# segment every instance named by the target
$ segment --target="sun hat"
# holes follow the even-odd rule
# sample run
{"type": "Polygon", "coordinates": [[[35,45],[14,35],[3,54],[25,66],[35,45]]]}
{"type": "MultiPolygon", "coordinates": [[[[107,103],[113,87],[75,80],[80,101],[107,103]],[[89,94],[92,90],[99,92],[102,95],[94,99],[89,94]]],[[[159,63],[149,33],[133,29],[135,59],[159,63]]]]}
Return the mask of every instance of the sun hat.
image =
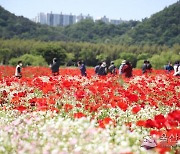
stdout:
{"type": "Polygon", "coordinates": [[[124,60],[123,59],[122,64],[126,64],[126,60],[124,60]]]}
{"type": "Polygon", "coordinates": [[[106,67],[106,62],[103,62],[102,65],[102,67],[106,67]]]}

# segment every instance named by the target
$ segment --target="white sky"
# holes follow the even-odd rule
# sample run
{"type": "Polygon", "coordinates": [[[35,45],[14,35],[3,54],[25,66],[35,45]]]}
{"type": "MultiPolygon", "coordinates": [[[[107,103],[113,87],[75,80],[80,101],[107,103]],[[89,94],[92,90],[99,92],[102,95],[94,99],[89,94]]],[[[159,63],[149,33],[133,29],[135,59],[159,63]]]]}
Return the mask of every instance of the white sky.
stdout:
{"type": "Polygon", "coordinates": [[[164,9],[165,7],[170,5],[178,1],[179,0],[0,0],[0,5],[6,9],[7,10],[19,16],[21,15],[23,16],[31,19],[35,17],[39,12],[50,13],[51,11],[54,13],[61,13],[68,14],[72,13],[74,15],[79,15],[81,12],[84,16],[85,15],[89,14],[95,18],[103,17],[105,14],[108,18],[112,19],[116,19],[131,20],[131,19],[136,20],[140,20],[146,17],[150,17],[151,15],[164,9]]]}

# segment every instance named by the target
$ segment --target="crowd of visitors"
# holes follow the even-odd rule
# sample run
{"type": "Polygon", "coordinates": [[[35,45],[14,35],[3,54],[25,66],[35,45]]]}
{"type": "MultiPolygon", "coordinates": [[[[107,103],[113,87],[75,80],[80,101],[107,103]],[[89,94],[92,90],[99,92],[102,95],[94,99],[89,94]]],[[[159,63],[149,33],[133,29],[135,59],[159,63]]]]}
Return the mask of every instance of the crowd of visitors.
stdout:
{"type": "MultiPolygon", "coordinates": [[[[95,66],[94,70],[96,75],[103,76],[107,75],[109,72],[111,75],[115,75],[119,74],[120,76],[124,75],[125,77],[129,78],[133,76],[132,72],[133,70],[132,64],[128,61],[126,60],[122,60],[122,62],[118,70],[113,61],[112,60],[109,66],[109,68],[107,65],[105,61],[99,63],[95,66]]],[[[174,64],[174,65],[170,62],[165,66],[165,70],[169,73],[174,70],[174,76],[180,76],[180,62],[178,61],[177,60],[174,64]]],[[[58,59],[57,58],[53,58],[53,61],[51,65],[50,66],[51,72],[52,70],[52,75],[56,76],[59,75],[59,71],[60,63],[58,59]]],[[[142,74],[148,74],[152,72],[152,67],[151,63],[147,60],[144,60],[144,62],[142,66],[142,74]]],[[[86,66],[84,62],[79,60],[77,64],[79,68],[82,76],[87,76],[86,70],[86,66]]],[[[22,61],[19,61],[16,67],[15,72],[15,77],[20,78],[22,77],[22,73],[21,71],[22,65],[22,61]]]]}

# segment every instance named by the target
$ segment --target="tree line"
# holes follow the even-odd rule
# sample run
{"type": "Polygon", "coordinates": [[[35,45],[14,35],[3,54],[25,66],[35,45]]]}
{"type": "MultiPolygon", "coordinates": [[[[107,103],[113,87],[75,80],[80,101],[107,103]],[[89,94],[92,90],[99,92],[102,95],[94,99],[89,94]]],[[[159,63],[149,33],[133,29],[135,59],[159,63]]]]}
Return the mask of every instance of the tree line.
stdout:
{"type": "Polygon", "coordinates": [[[158,69],[161,68],[170,61],[173,62],[180,60],[180,45],[176,44],[170,47],[163,45],[128,45],[126,44],[122,45],[118,45],[102,43],[73,42],[64,42],[60,41],[54,42],[48,42],[32,40],[28,40],[14,39],[6,40],[0,39],[0,60],[1,64],[10,65],[16,65],[18,60],[23,60],[24,65],[41,66],[47,66],[51,63],[53,58],[55,57],[59,58],[61,66],[72,66],[76,65],[77,61],[81,60],[85,61],[87,66],[94,66],[101,61],[105,61],[109,63],[113,60],[116,66],[118,67],[123,59],[130,61],[134,67],[140,68],[142,65],[144,60],[148,60],[152,63],[153,67],[158,69]]]}

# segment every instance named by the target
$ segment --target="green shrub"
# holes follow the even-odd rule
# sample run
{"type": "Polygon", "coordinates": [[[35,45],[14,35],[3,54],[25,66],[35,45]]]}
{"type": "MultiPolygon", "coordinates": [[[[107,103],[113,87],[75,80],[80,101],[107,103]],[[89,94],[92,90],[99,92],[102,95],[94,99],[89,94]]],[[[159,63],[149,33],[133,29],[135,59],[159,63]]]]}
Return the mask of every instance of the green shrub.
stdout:
{"type": "Polygon", "coordinates": [[[138,60],[136,66],[136,68],[140,68],[141,70],[143,63],[144,65],[144,60],[138,60]]]}
{"type": "Polygon", "coordinates": [[[115,66],[118,68],[119,68],[123,60],[124,59],[116,59],[114,62],[115,66]]]}
{"type": "Polygon", "coordinates": [[[170,52],[163,52],[159,55],[156,55],[158,54],[152,56],[151,60],[150,58],[151,65],[152,63],[153,68],[158,69],[163,69],[166,64],[168,64],[168,62],[170,62],[174,63],[176,61],[180,60],[180,55],[170,52]]]}
{"type": "Polygon", "coordinates": [[[136,67],[137,57],[137,55],[133,53],[124,52],[120,54],[120,58],[125,60],[131,62],[132,66],[135,67],[136,67]]]}
{"type": "Polygon", "coordinates": [[[9,64],[14,66],[17,65],[18,61],[22,60],[20,61],[22,61],[24,66],[47,66],[47,64],[45,60],[42,56],[33,55],[29,54],[25,54],[21,56],[22,57],[14,58],[10,59],[9,64]]]}

